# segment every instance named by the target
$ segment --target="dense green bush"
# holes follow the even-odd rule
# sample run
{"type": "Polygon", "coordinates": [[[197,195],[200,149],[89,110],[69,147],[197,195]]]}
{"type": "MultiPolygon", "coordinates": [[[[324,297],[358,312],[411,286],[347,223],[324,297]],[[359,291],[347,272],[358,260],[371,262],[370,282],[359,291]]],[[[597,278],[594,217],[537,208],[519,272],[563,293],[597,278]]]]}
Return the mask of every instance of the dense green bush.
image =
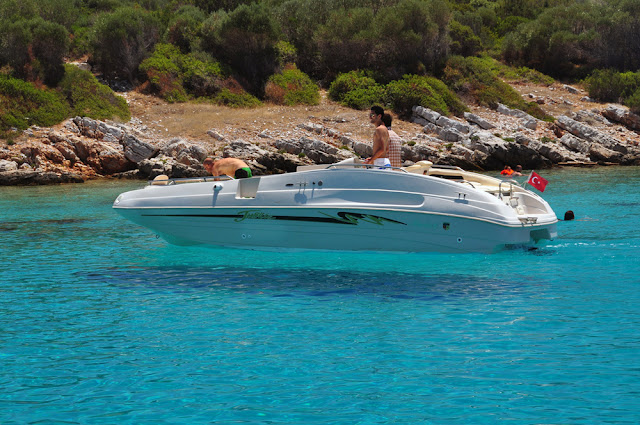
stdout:
{"type": "Polygon", "coordinates": [[[61,25],[56,23],[45,21],[40,19],[35,21],[32,26],[33,39],[30,47],[34,57],[41,68],[38,73],[39,77],[49,86],[55,86],[64,75],[64,70],[63,63],[69,47],[69,32],[61,25]]]}
{"type": "Polygon", "coordinates": [[[456,97],[456,96],[449,91],[444,84],[433,78],[414,75],[405,75],[402,79],[390,82],[386,87],[386,96],[389,107],[400,116],[407,117],[411,115],[413,106],[418,105],[432,109],[439,112],[444,115],[449,115],[453,110],[449,110],[448,100],[455,109],[455,113],[461,114],[466,109],[456,97]]]}
{"type": "Polygon", "coordinates": [[[452,40],[450,47],[452,55],[473,56],[479,53],[482,48],[482,41],[473,31],[469,26],[461,24],[456,20],[452,20],[450,23],[450,36],[452,40]]]}
{"type": "Polygon", "coordinates": [[[356,69],[375,69],[377,79],[381,82],[387,82],[398,78],[407,73],[416,73],[435,72],[446,56],[449,46],[449,37],[446,30],[451,16],[446,2],[441,0],[401,0],[394,2],[376,4],[385,6],[377,10],[366,2],[353,2],[358,6],[353,6],[345,10],[335,9],[330,12],[326,21],[316,29],[313,36],[319,59],[316,64],[319,74],[329,78],[356,69]]]}
{"type": "Polygon", "coordinates": [[[120,120],[127,121],[130,119],[130,112],[127,103],[125,99],[115,94],[109,87],[99,83],[97,79],[88,71],[82,70],[72,65],[66,65],[64,77],[59,84],[58,89],[65,96],[71,107],[71,114],[77,116],[85,116],[100,120],[119,118],[120,120]]]}
{"type": "Polygon", "coordinates": [[[267,82],[265,89],[265,98],[274,103],[288,106],[299,104],[316,105],[319,103],[320,97],[318,86],[304,73],[294,66],[290,66],[279,73],[272,75],[267,82]]]}
{"type": "Polygon", "coordinates": [[[224,87],[220,92],[213,100],[215,103],[226,106],[238,108],[249,108],[263,105],[262,104],[259,99],[244,91],[235,91],[224,87]]]}
{"type": "Polygon", "coordinates": [[[377,82],[365,71],[358,70],[340,74],[336,78],[330,85],[329,90],[329,97],[335,101],[342,102],[344,98],[348,93],[357,89],[361,89],[362,90],[377,85],[377,82]]]}
{"type": "Polygon", "coordinates": [[[93,59],[107,78],[121,78],[131,82],[138,81],[138,67],[143,60],[150,55],[159,38],[160,28],[160,21],[151,13],[139,8],[125,7],[112,12],[100,15],[95,24],[92,36],[93,54],[93,59]]]}
{"type": "Polygon", "coordinates": [[[182,53],[189,53],[195,48],[199,41],[200,28],[206,17],[205,13],[200,9],[191,5],[186,5],[179,8],[175,13],[171,15],[171,19],[169,22],[165,38],[167,42],[176,46],[180,49],[182,53]]]}
{"type": "Polygon", "coordinates": [[[0,66],[5,64],[11,67],[15,76],[31,81],[43,81],[47,84],[53,86],[61,79],[64,73],[63,64],[64,58],[68,51],[69,43],[69,33],[62,25],[44,20],[39,17],[26,20],[18,20],[11,22],[4,20],[0,21],[0,66]]]}
{"type": "Polygon", "coordinates": [[[333,100],[337,101],[344,105],[355,109],[364,110],[368,109],[375,104],[384,104],[385,95],[385,91],[384,87],[380,85],[365,71],[352,71],[347,73],[339,74],[337,78],[331,83],[329,90],[329,97],[333,100]]]}
{"type": "Polygon", "coordinates": [[[158,44],[153,54],[147,59],[140,64],[140,71],[145,73],[153,92],[169,102],[185,102],[188,98],[183,86],[183,72],[180,65],[181,59],[181,54],[177,47],[169,44],[158,44]]]}
{"type": "Polygon", "coordinates": [[[637,70],[640,66],[640,34],[638,30],[640,23],[640,2],[636,0],[609,0],[607,1],[564,2],[545,9],[539,7],[539,14],[528,16],[531,20],[521,25],[505,36],[502,48],[503,57],[509,63],[531,67],[557,78],[582,78],[595,69],[610,68],[621,70],[637,70]]]}
{"type": "Polygon", "coordinates": [[[588,91],[590,97],[603,102],[613,102],[622,103],[629,107],[635,113],[640,112],[640,72],[629,72],[621,73],[611,69],[597,70],[584,80],[585,87],[588,91]]]}
{"type": "Polygon", "coordinates": [[[640,114],[640,89],[638,89],[631,95],[625,99],[624,104],[630,108],[630,111],[636,114],[640,114]]]}
{"type": "Polygon", "coordinates": [[[158,44],[153,54],[140,65],[140,70],[145,73],[150,83],[152,91],[169,102],[185,102],[188,98],[213,97],[219,93],[223,86],[223,81],[226,77],[219,63],[213,60],[205,54],[199,53],[182,54],[178,48],[169,44],[158,44]]]}
{"type": "Polygon", "coordinates": [[[640,87],[640,73],[635,73],[631,72],[621,73],[610,68],[605,70],[596,70],[584,80],[585,87],[591,97],[599,101],[606,102],[624,102],[624,99],[634,94],[640,87]]]}
{"type": "Polygon", "coordinates": [[[70,115],[70,107],[61,93],[50,89],[38,89],[31,83],[0,73],[0,131],[5,131],[13,127],[20,129],[25,129],[32,125],[49,126],[59,123],[70,115]]]}
{"type": "Polygon", "coordinates": [[[279,40],[280,34],[276,22],[264,3],[253,3],[249,5],[240,5],[230,13],[220,12],[213,13],[202,25],[202,46],[205,51],[229,66],[238,74],[244,85],[251,93],[262,95],[267,78],[276,71],[277,63],[276,58],[277,54],[275,46],[279,40]]]}
{"type": "Polygon", "coordinates": [[[497,72],[493,70],[490,61],[481,58],[454,56],[448,60],[444,73],[445,82],[451,89],[462,96],[472,97],[478,104],[495,108],[499,102],[510,107],[522,110],[537,118],[542,119],[548,118],[538,105],[532,102],[525,102],[517,91],[498,77],[497,72]]]}
{"type": "Polygon", "coordinates": [[[382,105],[385,103],[386,91],[383,86],[377,84],[366,87],[360,87],[350,91],[345,94],[341,102],[344,105],[354,109],[362,110],[366,110],[375,105],[382,105]]]}

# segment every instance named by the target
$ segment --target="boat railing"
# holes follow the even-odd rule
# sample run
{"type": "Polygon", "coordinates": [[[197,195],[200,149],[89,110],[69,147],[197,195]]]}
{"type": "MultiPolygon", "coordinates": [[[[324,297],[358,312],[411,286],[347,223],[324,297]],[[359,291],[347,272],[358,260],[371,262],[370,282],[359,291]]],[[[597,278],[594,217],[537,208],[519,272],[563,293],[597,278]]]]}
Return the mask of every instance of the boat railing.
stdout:
{"type": "Polygon", "coordinates": [[[498,190],[498,195],[499,199],[503,199],[503,195],[502,184],[506,182],[509,186],[508,194],[510,198],[513,196],[513,185],[514,181],[510,180],[504,180],[499,183],[498,190]]]}
{"type": "Polygon", "coordinates": [[[215,181],[222,181],[233,180],[233,178],[227,175],[213,176],[194,177],[178,178],[169,178],[165,175],[159,175],[155,179],[148,181],[148,185],[159,185],[163,186],[168,185],[172,185],[188,183],[206,182],[215,181]]]}
{"type": "Polygon", "coordinates": [[[432,164],[430,167],[430,168],[435,169],[446,169],[453,170],[466,171],[460,167],[456,166],[440,164],[432,164]]]}
{"type": "Polygon", "coordinates": [[[324,169],[339,168],[360,168],[373,169],[392,170],[401,171],[407,173],[409,173],[401,167],[385,166],[379,166],[371,164],[357,163],[347,163],[343,164],[337,163],[339,164],[330,164],[324,169]]]}

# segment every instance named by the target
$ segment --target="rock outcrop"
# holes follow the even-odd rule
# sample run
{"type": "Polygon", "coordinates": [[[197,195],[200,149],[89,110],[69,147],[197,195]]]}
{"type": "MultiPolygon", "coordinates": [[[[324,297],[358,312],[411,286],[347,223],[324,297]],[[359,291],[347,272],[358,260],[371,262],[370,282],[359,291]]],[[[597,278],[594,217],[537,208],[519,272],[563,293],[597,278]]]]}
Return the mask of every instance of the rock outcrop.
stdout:
{"type": "MultiPolygon", "coordinates": [[[[177,138],[165,139],[160,135],[150,133],[140,120],[134,118],[127,124],[104,122],[84,117],[76,117],[53,129],[32,127],[24,132],[24,140],[0,150],[0,184],[44,184],[81,181],[92,178],[108,176],[123,178],[152,179],[161,173],[173,178],[205,176],[207,171],[201,165],[206,157],[237,157],[248,163],[256,175],[291,172],[301,165],[334,163],[350,157],[368,157],[372,155],[372,141],[356,137],[341,126],[348,121],[340,117],[309,117],[304,122],[291,124],[287,130],[262,127],[246,137],[236,135],[234,128],[209,129],[197,140],[177,138]]],[[[497,170],[506,165],[521,165],[526,169],[538,169],[560,164],[607,164],[640,165],[640,117],[617,105],[600,106],[596,104],[558,116],[555,122],[541,121],[522,111],[499,104],[494,110],[476,108],[460,117],[445,116],[422,106],[414,106],[412,120],[414,132],[400,132],[403,143],[401,153],[405,166],[423,160],[475,170],[497,170]]],[[[568,100],[530,94],[540,105],[571,105],[568,100]]],[[[563,96],[579,95],[579,90],[566,85],[563,96]]]]}

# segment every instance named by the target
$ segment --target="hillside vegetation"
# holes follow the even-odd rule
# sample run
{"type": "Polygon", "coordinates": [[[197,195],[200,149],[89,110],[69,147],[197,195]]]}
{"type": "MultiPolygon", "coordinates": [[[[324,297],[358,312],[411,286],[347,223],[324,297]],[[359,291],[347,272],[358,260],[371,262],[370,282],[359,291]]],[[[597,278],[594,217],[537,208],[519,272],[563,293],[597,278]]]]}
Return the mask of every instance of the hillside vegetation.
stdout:
{"type": "Polygon", "coordinates": [[[535,104],[526,102],[504,82],[517,79],[550,84],[552,80],[583,81],[593,99],[620,102],[640,112],[640,0],[464,0],[142,0],[0,0],[0,133],[33,125],[46,125],[76,114],[102,119],[129,119],[128,107],[107,87],[124,84],[173,102],[198,101],[238,107],[253,107],[265,102],[285,105],[318,103],[318,87],[328,88],[332,98],[350,107],[364,110],[377,102],[403,116],[417,103],[445,114],[463,114],[466,101],[491,106],[501,103],[524,110],[541,119],[548,118],[535,104]],[[65,65],[66,60],[86,58],[100,82],[89,73],[65,65]]]}

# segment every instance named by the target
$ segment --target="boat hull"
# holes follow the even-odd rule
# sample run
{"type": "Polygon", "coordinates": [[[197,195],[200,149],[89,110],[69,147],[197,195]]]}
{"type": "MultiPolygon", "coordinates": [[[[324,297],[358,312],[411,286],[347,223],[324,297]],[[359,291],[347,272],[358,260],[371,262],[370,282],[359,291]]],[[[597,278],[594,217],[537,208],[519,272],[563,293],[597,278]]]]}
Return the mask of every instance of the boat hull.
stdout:
{"type": "Polygon", "coordinates": [[[464,252],[478,252],[491,253],[512,245],[528,245],[542,239],[553,239],[556,235],[555,225],[506,225],[472,218],[421,212],[370,209],[342,208],[217,208],[193,209],[189,208],[117,209],[127,219],[150,229],[171,243],[182,245],[200,244],[253,249],[296,249],[364,251],[439,252],[459,253],[464,252]]]}
{"type": "Polygon", "coordinates": [[[556,216],[545,201],[530,192],[519,190],[507,198],[499,180],[492,188],[500,193],[479,189],[479,181],[469,184],[428,176],[382,170],[324,169],[238,180],[190,182],[184,185],[180,181],[162,186],[151,185],[146,188],[121,194],[114,203],[114,208],[127,219],[150,229],[171,243],[180,244],[202,244],[253,249],[291,249],[422,252],[426,251],[449,252],[493,252],[509,245],[521,245],[556,237],[556,216]]]}

